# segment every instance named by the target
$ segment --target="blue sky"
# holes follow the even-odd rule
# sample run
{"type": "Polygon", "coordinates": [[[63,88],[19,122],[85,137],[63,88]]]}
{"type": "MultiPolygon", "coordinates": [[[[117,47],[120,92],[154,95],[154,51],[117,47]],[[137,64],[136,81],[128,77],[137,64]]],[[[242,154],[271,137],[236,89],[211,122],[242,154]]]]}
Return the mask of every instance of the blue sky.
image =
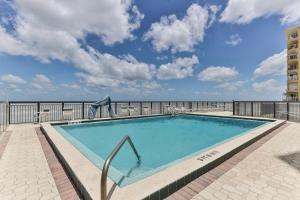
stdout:
{"type": "Polygon", "coordinates": [[[16,1],[0,0],[0,100],[95,100],[109,94],[115,100],[249,100],[281,100],[286,86],[286,55],[285,30],[289,27],[297,26],[300,21],[300,1],[285,0],[269,1],[250,0],[202,1],[167,0],[163,1],[144,1],[92,0],[88,2],[81,0],[61,2],[57,0],[50,1],[14,0],[16,1]]]}

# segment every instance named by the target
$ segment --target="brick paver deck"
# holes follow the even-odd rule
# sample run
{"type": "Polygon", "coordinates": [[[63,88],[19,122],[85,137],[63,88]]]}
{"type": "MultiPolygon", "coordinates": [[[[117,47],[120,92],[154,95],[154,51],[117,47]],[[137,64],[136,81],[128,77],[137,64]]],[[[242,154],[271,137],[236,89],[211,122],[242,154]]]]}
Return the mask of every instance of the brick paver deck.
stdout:
{"type": "Polygon", "coordinates": [[[292,123],[273,132],[230,159],[218,167],[202,176],[179,191],[167,198],[170,200],[184,200],[188,199],[199,200],[275,200],[291,200],[300,199],[300,137],[300,124],[292,123]]]}
{"type": "Polygon", "coordinates": [[[9,127],[8,131],[12,131],[11,135],[2,157],[0,160],[0,199],[7,200],[11,199],[15,200],[22,199],[28,199],[32,200],[37,199],[53,199],[57,200],[61,199],[49,168],[38,138],[35,132],[33,125],[28,124],[26,125],[13,125],[9,127]]]}
{"type": "MultiPolygon", "coordinates": [[[[221,200],[234,199],[278,200],[300,199],[300,123],[289,123],[288,124],[271,133],[223,163],[223,164],[203,175],[180,190],[169,197],[168,200],[184,200],[188,199],[199,200],[221,200]]],[[[13,125],[9,127],[10,134],[1,138],[0,144],[1,148],[0,154],[0,199],[70,199],[79,199],[77,194],[68,178],[45,138],[40,132],[36,133],[33,125],[28,124],[26,125],[13,125]]]]}

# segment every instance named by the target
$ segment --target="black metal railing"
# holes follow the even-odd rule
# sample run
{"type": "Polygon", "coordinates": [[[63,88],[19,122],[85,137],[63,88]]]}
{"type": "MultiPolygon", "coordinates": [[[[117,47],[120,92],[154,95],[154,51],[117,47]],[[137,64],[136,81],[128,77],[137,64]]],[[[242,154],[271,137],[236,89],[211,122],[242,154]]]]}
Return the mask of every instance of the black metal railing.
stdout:
{"type": "MultiPolygon", "coordinates": [[[[89,106],[94,102],[92,101],[11,101],[6,104],[8,104],[8,124],[29,123],[33,123],[38,122],[37,113],[42,112],[45,110],[49,110],[49,116],[47,120],[52,121],[59,121],[63,119],[63,110],[66,109],[72,108],[74,115],[74,119],[88,119],[88,110],[89,106]]],[[[219,110],[232,111],[232,102],[202,101],[113,101],[112,106],[115,112],[119,116],[139,115],[156,114],[163,114],[165,106],[184,107],[189,110],[196,111],[206,109],[215,108],[219,110]],[[125,112],[124,114],[124,109],[121,107],[127,107],[132,105],[135,109],[134,112],[125,112]],[[150,112],[145,111],[144,107],[149,107],[150,112]]],[[[97,109],[96,118],[101,118],[110,117],[106,106],[104,106],[97,109]]]]}
{"type": "Polygon", "coordinates": [[[234,101],[233,104],[233,115],[247,116],[260,117],[272,118],[281,119],[297,122],[300,122],[300,102],[275,101],[234,101]]]}
{"type": "Polygon", "coordinates": [[[5,131],[8,126],[9,122],[9,106],[8,102],[0,102],[0,133],[4,131],[5,131]]]}

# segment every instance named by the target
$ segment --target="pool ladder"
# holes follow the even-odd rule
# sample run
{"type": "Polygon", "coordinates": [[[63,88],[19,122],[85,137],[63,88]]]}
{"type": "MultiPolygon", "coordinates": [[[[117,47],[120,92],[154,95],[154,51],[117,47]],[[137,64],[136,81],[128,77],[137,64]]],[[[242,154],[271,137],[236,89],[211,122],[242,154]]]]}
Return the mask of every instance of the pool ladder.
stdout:
{"type": "Polygon", "coordinates": [[[113,159],[114,158],[125,143],[127,140],[130,145],[138,160],[139,163],[141,159],[141,158],[136,149],[131,139],[128,135],[126,135],[113,150],[109,156],[107,158],[103,166],[101,177],[101,200],[107,200],[107,179],[109,167],[113,159]]]}

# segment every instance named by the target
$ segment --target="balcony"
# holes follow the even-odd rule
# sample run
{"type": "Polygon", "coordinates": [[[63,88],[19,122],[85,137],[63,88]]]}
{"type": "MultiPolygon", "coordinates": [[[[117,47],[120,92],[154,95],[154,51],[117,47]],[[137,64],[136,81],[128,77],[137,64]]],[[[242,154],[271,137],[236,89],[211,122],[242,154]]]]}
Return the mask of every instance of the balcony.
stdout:
{"type": "Polygon", "coordinates": [[[296,83],[289,83],[287,88],[288,90],[288,92],[297,92],[298,90],[298,84],[296,83]]]}
{"type": "Polygon", "coordinates": [[[298,92],[298,88],[296,87],[292,87],[288,88],[288,91],[286,92],[291,93],[297,93],[298,92]]]}
{"type": "Polygon", "coordinates": [[[293,97],[295,96],[291,97],[287,97],[286,100],[289,101],[298,101],[298,97],[293,97]]]}
{"type": "Polygon", "coordinates": [[[297,74],[293,75],[289,75],[288,77],[288,80],[298,80],[298,78],[297,74]]]}
{"type": "Polygon", "coordinates": [[[298,65],[296,64],[289,64],[288,66],[288,70],[291,71],[297,71],[298,69],[298,65]]]}
{"type": "Polygon", "coordinates": [[[296,68],[290,69],[289,67],[288,71],[288,75],[298,75],[298,69],[297,68],[295,69],[296,68]]]}
{"type": "Polygon", "coordinates": [[[289,60],[297,60],[298,58],[298,53],[292,53],[294,54],[289,54],[288,57],[289,60]]]}
{"type": "Polygon", "coordinates": [[[298,33],[296,32],[292,33],[291,33],[288,38],[291,40],[294,40],[298,38],[298,33]]]}
{"type": "Polygon", "coordinates": [[[298,48],[298,44],[297,43],[293,43],[293,44],[288,45],[288,50],[298,49],[296,48],[298,48]]]}

